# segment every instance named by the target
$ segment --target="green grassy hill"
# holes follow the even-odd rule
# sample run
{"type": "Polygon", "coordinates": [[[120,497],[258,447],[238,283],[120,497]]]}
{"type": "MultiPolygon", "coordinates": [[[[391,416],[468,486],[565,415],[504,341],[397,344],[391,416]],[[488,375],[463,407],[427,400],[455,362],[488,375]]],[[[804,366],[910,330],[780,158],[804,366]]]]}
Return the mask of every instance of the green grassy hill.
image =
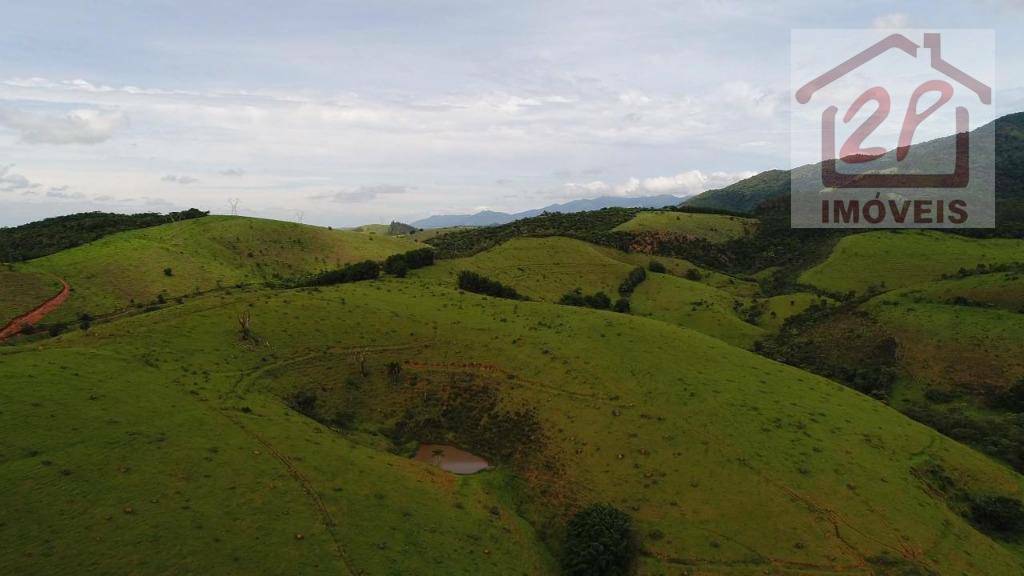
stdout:
{"type": "Polygon", "coordinates": [[[569,307],[488,299],[414,278],[300,291],[251,290],[211,295],[33,345],[0,350],[0,455],[3,510],[4,565],[16,573],[209,572],[551,574],[565,515],[589,502],[609,502],[632,514],[643,549],[637,573],[815,573],[858,574],[889,573],[1018,574],[1024,567],[1020,551],[985,536],[955,513],[958,506],[928,484],[938,469],[969,491],[1020,496],[1021,477],[868,398],[833,383],[663,322],[569,307]],[[437,433],[498,463],[496,470],[461,479],[408,460],[405,444],[393,444],[396,427],[409,429],[408,410],[429,414],[435,398],[496,394],[500,414],[529,414],[539,433],[479,437],[454,417],[437,433]],[[307,413],[338,428],[330,429],[285,407],[302,390],[316,399],[307,413]],[[259,345],[239,341],[237,315],[250,311],[259,345]]]}
{"type": "Polygon", "coordinates": [[[648,279],[636,289],[631,299],[631,310],[633,314],[652,318],[696,330],[742,348],[749,348],[765,333],[762,329],[741,319],[741,311],[748,301],[708,285],[665,274],[649,274],[648,279]]]}
{"type": "MultiPolygon", "coordinates": [[[[527,297],[548,302],[557,302],[567,293],[579,287],[585,295],[601,291],[615,299],[619,297],[618,287],[634,267],[648,265],[651,258],[640,254],[628,254],[569,238],[549,237],[545,238],[517,238],[471,257],[441,261],[438,265],[417,273],[419,277],[438,282],[445,286],[455,286],[458,271],[470,270],[512,287],[527,297]]],[[[630,298],[633,313],[691,328],[746,348],[750,348],[763,330],[740,319],[740,310],[750,302],[744,294],[752,289],[750,284],[721,274],[707,273],[706,284],[667,274],[649,273],[630,298]]],[[[692,267],[682,260],[659,258],[668,271],[684,276],[692,267]]]]}
{"type": "Polygon", "coordinates": [[[722,242],[748,235],[757,224],[755,219],[716,214],[658,211],[641,211],[632,219],[614,228],[613,231],[640,232],[665,232],[684,235],[707,240],[711,242],[722,242]]]}
{"type": "Polygon", "coordinates": [[[799,278],[799,282],[834,293],[863,292],[872,287],[886,289],[900,288],[940,279],[944,275],[956,274],[961,268],[972,269],[981,264],[988,265],[1024,262],[1024,240],[1000,239],[982,240],[930,231],[906,231],[871,232],[844,237],[825,262],[806,271],[799,278]]]}
{"type": "Polygon", "coordinates": [[[0,326],[41,304],[61,290],[61,285],[53,276],[44,273],[26,272],[10,269],[0,269],[0,326]]]}
{"type": "Polygon", "coordinates": [[[161,295],[168,299],[221,287],[291,277],[364,259],[382,259],[391,254],[416,248],[415,242],[399,238],[333,230],[287,222],[228,216],[210,216],[112,235],[91,243],[17,265],[16,270],[52,274],[63,278],[72,286],[72,297],[52,317],[58,320],[73,320],[83,313],[98,315],[155,302],[161,295]]]}
{"type": "Polygon", "coordinates": [[[633,267],[625,263],[605,256],[598,247],[582,241],[560,237],[517,238],[470,257],[439,261],[437,265],[423,270],[419,275],[444,282],[448,286],[456,286],[455,278],[460,270],[471,270],[515,288],[520,293],[534,299],[556,302],[566,293],[580,287],[587,293],[603,291],[610,296],[616,296],[618,287],[633,267]]]}

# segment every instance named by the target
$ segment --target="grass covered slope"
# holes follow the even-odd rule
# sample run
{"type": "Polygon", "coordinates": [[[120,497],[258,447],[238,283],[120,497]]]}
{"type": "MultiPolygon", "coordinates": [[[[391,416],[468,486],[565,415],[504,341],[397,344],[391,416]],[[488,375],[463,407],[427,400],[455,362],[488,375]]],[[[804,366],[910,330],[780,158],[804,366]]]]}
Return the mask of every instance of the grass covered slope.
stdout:
{"type": "Polygon", "coordinates": [[[602,291],[612,297],[617,297],[617,289],[633,267],[621,261],[607,257],[600,248],[583,241],[560,237],[532,238],[524,237],[510,240],[493,248],[470,257],[439,261],[435,266],[421,270],[420,276],[440,281],[454,288],[456,275],[462,270],[470,270],[512,287],[522,294],[534,299],[556,302],[566,293],[578,288],[587,293],[602,291]]]}
{"type": "Polygon", "coordinates": [[[633,314],[652,318],[698,331],[737,346],[749,349],[765,332],[760,328],[744,321],[738,316],[746,301],[714,287],[666,274],[648,274],[648,278],[635,291],[631,299],[631,310],[633,314]]]}
{"type": "Polygon", "coordinates": [[[1024,240],[1000,239],[982,240],[929,231],[904,231],[871,232],[844,237],[825,262],[806,271],[798,278],[801,283],[834,293],[864,292],[871,287],[891,289],[937,280],[946,275],[956,274],[960,268],[973,269],[980,264],[988,265],[1024,262],[1024,240]]]}
{"type": "MultiPolygon", "coordinates": [[[[623,253],[577,240],[559,237],[543,238],[517,238],[468,258],[447,260],[418,273],[420,277],[454,287],[458,271],[470,270],[502,283],[535,300],[557,302],[567,293],[579,288],[586,294],[604,292],[615,301],[619,296],[618,287],[634,267],[649,264],[650,256],[623,253]]],[[[762,330],[741,320],[737,313],[749,300],[716,287],[666,274],[649,273],[630,298],[633,313],[693,329],[745,348],[750,348],[762,330]]],[[[704,272],[709,282],[715,281],[743,293],[746,283],[719,274],[704,272]]],[[[684,274],[690,269],[685,261],[663,258],[666,269],[684,274]]]]}
{"type": "Polygon", "coordinates": [[[44,273],[26,272],[9,269],[0,269],[0,328],[11,320],[33,309],[58,293],[61,289],[61,284],[52,276],[44,273]]]}
{"type": "Polygon", "coordinates": [[[666,232],[704,239],[710,242],[722,242],[748,235],[757,224],[757,220],[727,215],[663,211],[641,211],[632,219],[616,227],[613,231],[638,232],[666,232]]]}
{"type": "Polygon", "coordinates": [[[137,304],[148,304],[162,295],[169,298],[237,284],[290,277],[367,259],[381,260],[392,254],[416,248],[416,243],[400,238],[334,230],[288,222],[228,216],[209,216],[202,218],[112,235],[91,243],[19,265],[18,270],[44,272],[65,278],[72,287],[72,297],[53,316],[58,319],[76,319],[80,313],[105,314],[137,304]]]}
{"type": "Polygon", "coordinates": [[[569,307],[479,297],[411,278],[301,291],[258,290],[206,296],[150,314],[139,315],[29,347],[0,350],[0,463],[3,563],[16,573],[179,573],[193,571],[401,574],[554,574],[560,531],[570,511],[592,502],[609,502],[632,514],[643,550],[637,569],[640,575],[682,572],[737,575],[761,573],[872,574],[883,563],[942,575],[1021,573],[1022,555],[975,530],[920,478],[923,464],[938,465],[971,490],[1020,496],[1021,477],[875,402],[836,384],[663,322],[569,307]],[[538,434],[500,436],[496,446],[457,427],[445,431],[462,446],[485,453],[524,441],[520,456],[480,475],[458,479],[412,461],[390,439],[409,407],[429,412],[432,394],[486,389],[498,395],[502,407],[533,412],[538,434]],[[335,432],[282,406],[300,390],[316,395],[316,418],[335,419],[320,406],[350,410],[335,432]],[[250,311],[259,346],[238,341],[237,315],[250,311]]]}

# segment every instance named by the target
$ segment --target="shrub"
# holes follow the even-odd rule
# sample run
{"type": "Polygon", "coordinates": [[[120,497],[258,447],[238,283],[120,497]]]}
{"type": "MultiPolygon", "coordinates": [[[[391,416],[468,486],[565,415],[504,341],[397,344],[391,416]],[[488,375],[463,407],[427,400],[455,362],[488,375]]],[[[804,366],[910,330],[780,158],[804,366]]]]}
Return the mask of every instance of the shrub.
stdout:
{"type": "Polygon", "coordinates": [[[667,271],[665,265],[658,261],[652,259],[648,266],[649,271],[655,273],[666,273],[667,271]]]}
{"type": "Polygon", "coordinates": [[[463,290],[470,292],[491,296],[509,299],[520,300],[525,300],[526,298],[516,292],[513,288],[505,286],[499,282],[490,279],[471,271],[461,271],[458,276],[458,287],[463,290]]]}
{"type": "Polygon", "coordinates": [[[646,271],[641,267],[637,267],[632,270],[624,281],[620,285],[618,290],[620,295],[627,296],[631,294],[639,284],[641,284],[646,278],[646,271]]]}
{"type": "Polygon", "coordinates": [[[1024,531],[1024,506],[1021,501],[1014,498],[1003,496],[985,496],[973,498],[970,504],[970,520],[985,532],[1003,535],[1016,535],[1024,531]]]}
{"type": "Polygon", "coordinates": [[[580,288],[577,288],[565,294],[560,298],[559,303],[564,305],[577,306],[581,307],[586,306],[586,302],[580,288]]]}
{"type": "Polygon", "coordinates": [[[630,517],[623,512],[609,505],[593,505],[574,515],[567,527],[563,566],[565,574],[572,576],[623,576],[628,574],[635,554],[635,548],[630,517]]]}
{"type": "Polygon", "coordinates": [[[1016,382],[998,396],[996,400],[997,406],[1010,411],[1019,413],[1024,412],[1024,378],[1016,382]]]}
{"type": "Polygon", "coordinates": [[[173,272],[172,268],[168,267],[164,268],[163,272],[165,276],[169,277],[173,277],[173,272]]]}
{"type": "Polygon", "coordinates": [[[607,310],[611,308],[612,304],[610,297],[603,292],[598,292],[585,298],[586,306],[597,309],[607,310]]]}
{"type": "Polygon", "coordinates": [[[315,417],[317,412],[317,404],[318,400],[317,396],[314,392],[307,390],[299,390],[290,399],[289,404],[293,409],[309,417],[315,417]]]}
{"type": "Polygon", "coordinates": [[[396,254],[386,258],[383,268],[385,273],[398,277],[405,277],[410,268],[405,255],[403,254],[396,254]]]}
{"type": "Polygon", "coordinates": [[[624,313],[630,313],[630,302],[628,298],[619,298],[615,303],[614,308],[613,308],[615,312],[624,313]]]}
{"type": "Polygon", "coordinates": [[[703,276],[699,270],[695,268],[689,268],[685,274],[685,278],[692,281],[699,281],[703,279],[703,276]]]}
{"type": "Polygon", "coordinates": [[[603,292],[598,292],[592,295],[584,295],[579,287],[565,294],[560,298],[559,303],[563,305],[582,307],[586,307],[606,310],[612,308],[612,303],[610,297],[603,292]]]}
{"type": "Polygon", "coordinates": [[[435,261],[435,254],[433,248],[422,248],[406,252],[404,256],[410,270],[433,265],[435,261]]]}
{"type": "Polygon", "coordinates": [[[301,284],[307,286],[324,286],[358,281],[375,279],[379,277],[381,268],[378,262],[370,260],[366,260],[358,263],[349,264],[339,269],[322,272],[314,276],[301,284]]]}

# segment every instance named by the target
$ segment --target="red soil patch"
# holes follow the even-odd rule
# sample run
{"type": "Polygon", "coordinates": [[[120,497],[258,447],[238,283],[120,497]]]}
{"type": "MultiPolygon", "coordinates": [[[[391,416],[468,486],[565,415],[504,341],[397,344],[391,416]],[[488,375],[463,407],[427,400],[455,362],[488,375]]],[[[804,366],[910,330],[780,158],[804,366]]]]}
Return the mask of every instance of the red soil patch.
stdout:
{"type": "Polygon", "coordinates": [[[20,333],[27,326],[35,325],[39,322],[47,315],[56,309],[66,301],[70,295],[70,286],[62,279],[58,279],[62,285],[61,291],[56,295],[34,309],[20,316],[13,319],[0,329],[0,342],[20,333]]]}

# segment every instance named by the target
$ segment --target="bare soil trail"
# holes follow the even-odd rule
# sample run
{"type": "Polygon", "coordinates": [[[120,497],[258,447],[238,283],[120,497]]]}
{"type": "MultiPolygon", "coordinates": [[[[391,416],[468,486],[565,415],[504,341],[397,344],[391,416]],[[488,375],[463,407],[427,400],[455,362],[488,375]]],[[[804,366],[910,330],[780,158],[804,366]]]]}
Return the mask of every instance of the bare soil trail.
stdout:
{"type": "Polygon", "coordinates": [[[32,310],[15,318],[9,322],[0,329],[0,341],[3,341],[22,332],[25,327],[37,324],[47,315],[59,307],[67,300],[70,295],[70,287],[65,280],[58,278],[62,286],[61,291],[51,298],[32,310]]]}

